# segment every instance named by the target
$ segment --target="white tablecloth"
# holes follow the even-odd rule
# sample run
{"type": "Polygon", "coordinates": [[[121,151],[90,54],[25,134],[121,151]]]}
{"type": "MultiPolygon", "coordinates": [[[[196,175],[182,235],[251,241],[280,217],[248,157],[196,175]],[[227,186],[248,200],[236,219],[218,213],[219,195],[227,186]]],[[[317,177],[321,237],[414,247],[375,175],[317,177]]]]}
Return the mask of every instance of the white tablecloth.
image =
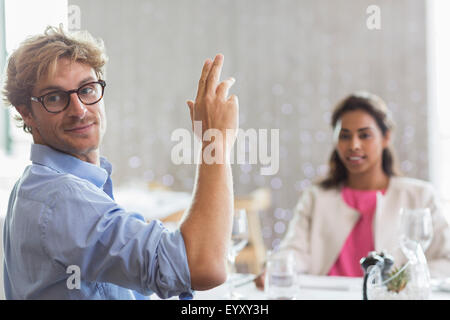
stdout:
{"type": "MultiPolygon", "coordinates": [[[[362,278],[327,277],[311,276],[307,275],[303,275],[298,277],[298,289],[295,299],[302,300],[361,300],[362,296],[362,278]]],[[[226,299],[229,291],[229,285],[226,283],[211,290],[203,291],[197,291],[194,299],[205,300],[219,300],[226,299]]],[[[264,291],[257,289],[253,281],[238,287],[234,291],[243,295],[244,299],[255,300],[266,300],[267,298],[264,291]]]]}
{"type": "MultiPolygon", "coordinates": [[[[300,300],[362,300],[362,286],[363,282],[362,278],[318,276],[303,275],[298,278],[298,291],[295,299],[300,300]]],[[[204,291],[196,291],[194,298],[196,300],[228,300],[227,295],[229,291],[229,285],[226,283],[213,289],[204,291]]],[[[250,282],[243,280],[244,285],[237,287],[235,291],[243,295],[244,299],[253,300],[268,300],[263,290],[257,289],[253,281],[250,282]]],[[[450,300],[450,292],[445,292],[433,290],[430,299],[435,300],[450,300]]],[[[157,295],[153,295],[151,299],[158,299],[157,295]]],[[[178,299],[178,297],[174,297],[171,299],[178,299]]],[[[249,274],[249,280],[251,279],[249,274]]]]}

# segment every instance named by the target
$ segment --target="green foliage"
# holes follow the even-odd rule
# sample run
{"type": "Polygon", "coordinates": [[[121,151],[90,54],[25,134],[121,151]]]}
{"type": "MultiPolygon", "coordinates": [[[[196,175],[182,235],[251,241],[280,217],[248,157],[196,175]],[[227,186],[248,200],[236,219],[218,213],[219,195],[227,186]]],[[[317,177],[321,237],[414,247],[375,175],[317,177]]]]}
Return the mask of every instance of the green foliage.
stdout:
{"type": "Polygon", "coordinates": [[[392,291],[398,293],[403,290],[406,286],[409,280],[409,273],[407,268],[400,270],[405,266],[403,265],[399,268],[394,268],[394,270],[393,271],[389,273],[388,279],[392,279],[387,283],[387,287],[388,291],[392,291]]]}

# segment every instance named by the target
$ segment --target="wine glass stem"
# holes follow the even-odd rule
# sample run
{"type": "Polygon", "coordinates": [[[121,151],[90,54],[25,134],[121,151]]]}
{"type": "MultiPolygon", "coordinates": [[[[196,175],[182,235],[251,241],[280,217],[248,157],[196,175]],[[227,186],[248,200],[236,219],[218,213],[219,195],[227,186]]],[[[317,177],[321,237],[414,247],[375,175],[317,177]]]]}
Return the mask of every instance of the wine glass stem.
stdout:
{"type": "Polygon", "coordinates": [[[230,266],[230,276],[229,287],[230,295],[232,298],[234,291],[234,283],[233,276],[236,272],[235,263],[236,255],[233,253],[232,252],[229,256],[230,266]]]}
{"type": "Polygon", "coordinates": [[[230,254],[230,273],[233,274],[236,272],[235,264],[236,256],[235,254],[230,254]]]}

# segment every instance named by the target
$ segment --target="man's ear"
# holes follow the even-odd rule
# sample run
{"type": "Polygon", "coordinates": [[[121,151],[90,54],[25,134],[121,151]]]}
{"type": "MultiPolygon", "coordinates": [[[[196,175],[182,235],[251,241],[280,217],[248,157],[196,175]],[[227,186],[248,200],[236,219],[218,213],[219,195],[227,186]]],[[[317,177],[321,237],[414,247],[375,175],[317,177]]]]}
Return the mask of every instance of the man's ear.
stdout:
{"type": "Polygon", "coordinates": [[[21,105],[19,106],[15,106],[16,109],[22,118],[25,124],[30,128],[35,126],[34,118],[32,112],[30,108],[25,105],[21,105]]]}

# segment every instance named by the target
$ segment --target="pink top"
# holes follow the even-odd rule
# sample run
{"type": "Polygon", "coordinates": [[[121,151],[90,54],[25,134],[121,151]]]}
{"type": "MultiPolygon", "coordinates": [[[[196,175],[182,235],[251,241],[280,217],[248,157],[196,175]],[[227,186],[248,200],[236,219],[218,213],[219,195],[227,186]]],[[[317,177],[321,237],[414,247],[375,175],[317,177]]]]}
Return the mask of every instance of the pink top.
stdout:
{"type": "MultiPolygon", "coordinates": [[[[360,218],[347,238],[336,261],[328,273],[329,276],[339,276],[360,277],[364,275],[363,271],[359,263],[361,258],[366,256],[370,251],[374,251],[373,222],[376,209],[376,196],[377,190],[359,190],[343,187],[341,194],[346,204],[360,213],[360,218]]],[[[380,191],[384,194],[385,190],[380,191]]]]}

